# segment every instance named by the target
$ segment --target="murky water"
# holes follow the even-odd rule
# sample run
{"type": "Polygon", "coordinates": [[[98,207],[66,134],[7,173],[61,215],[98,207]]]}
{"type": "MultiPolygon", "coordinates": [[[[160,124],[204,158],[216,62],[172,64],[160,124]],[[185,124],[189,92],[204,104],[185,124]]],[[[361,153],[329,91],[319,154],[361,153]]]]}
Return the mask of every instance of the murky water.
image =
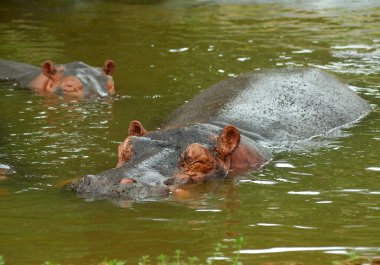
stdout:
{"type": "Polygon", "coordinates": [[[47,58],[59,63],[80,60],[92,65],[102,65],[105,59],[111,58],[117,62],[116,80],[117,96],[111,101],[79,102],[53,97],[43,97],[5,82],[0,84],[0,163],[12,164],[18,173],[0,181],[0,252],[8,264],[41,264],[45,259],[67,264],[93,264],[107,257],[126,259],[133,265],[143,255],[172,254],[177,248],[203,260],[213,255],[215,243],[222,242],[231,247],[224,252],[231,257],[235,238],[241,234],[247,240],[241,255],[244,264],[284,261],[301,261],[307,264],[330,264],[334,260],[345,259],[341,254],[354,249],[362,255],[380,256],[380,113],[378,109],[344,133],[347,137],[335,139],[324,148],[276,154],[274,161],[262,171],[241,177],[238,181],[208,186],[188,201],[164,201],[127,204],[118,207],[107,201],[86,202],[61,186],[71,178],[88,173],[95,173],[115,166],[117,145],[125,138],[130,120],[139,119],[150,130],[159,127],[167,114],[203,89],[219,81],[253,69],[310,66],[322,68],[336,74],[369,102],[380,106],[380,3],[376,1],[309,1],[305,0],[177,1],[83,1],[8,1],[0,4],[0,58],[38,65],[47,58]]]}

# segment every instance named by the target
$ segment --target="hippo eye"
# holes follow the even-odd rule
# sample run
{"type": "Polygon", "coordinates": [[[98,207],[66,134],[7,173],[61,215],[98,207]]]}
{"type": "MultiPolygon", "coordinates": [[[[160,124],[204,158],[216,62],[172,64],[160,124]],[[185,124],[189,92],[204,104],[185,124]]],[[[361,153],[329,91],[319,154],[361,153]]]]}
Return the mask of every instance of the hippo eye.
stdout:
{"type": "Polygon", "coordinates": [[[69,85],[65,87],[65,91],[68,92],[77,92],[78,91],[75,86],[74,86],[69,85]]]}
{"type": "Polygon", "coordinates": [[[214,166],[214,160],[211,153],[206,148],[199,144],[190,144],[186,149],[181,156],[180,167],[183,168],[191,169],[200,172],[205,172],[211,170],[214,166]]]}
{"type": "Polygon", "coordinates": [[[80,84],[80,83],[74,81],[76,80],[69,80],[65,82],[63,86],[65,92],[79,92],[82,88],[80,84]]]}
{"type": "Polygon", "coordinates": [[[193,161],[192,157],[189,156],[187,152],[185,152],[182,158],[182,161],[186,163],[192,163],[193,161]]]}
{"type": "Polygon", "coordinates": [[[189,145],[186,149],[181,155],[181,159],[179,165],[179,172],[175,176],[175,183],[182,185],[192,183],[199,183],[203,181],[211,174],[216,170],[217,164],[215,159],[210,151],[205,147],[200,144],[195,143],[189,145]]]}

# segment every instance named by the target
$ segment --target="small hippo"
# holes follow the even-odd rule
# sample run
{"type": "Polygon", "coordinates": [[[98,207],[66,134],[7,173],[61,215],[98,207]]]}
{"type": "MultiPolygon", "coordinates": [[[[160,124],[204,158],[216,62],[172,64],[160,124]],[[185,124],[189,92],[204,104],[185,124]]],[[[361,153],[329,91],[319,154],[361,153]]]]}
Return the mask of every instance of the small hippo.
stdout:
{"type": "Polygon", "coordinates": [[[162,198],[171,192],[177,192],[192,183],[201,183],[210,179],[223,178],[247,171],[256,170],[260,168],[271,160],[271,151],[261,144],[278,144],[286,142],[304,141],[318,135],[322,135],[355,121],[367,114],[371,109],[370,105],[358,96],[345,85],[329,74],[317,69],[308,68],[304,69],[281,69],[252,72],[220,83],[204,91],[171,114],[161,130],[149,132],[136,120],[130,124],[127,138],[119,145],[117,167],[94,175],[88,175],[72,183],[70,187],[83,197],[137,200],[148,200],[154,198],[162,198]]]}
{"type": "Polygon", "coordinates": [[[102,68],[93,67],[81,62],[75,62],[59,65],[55,65],[52,61],[48,60],[43,62],[41,68],[26,64],[12,61],[0,60],[0,79],[7,80],[11,80],[16,82],[23,87],[26,87],[42,93],[47,92],[52,92],[76,97],[85,98],[96,96],[105,97],[105,96],[114,95],[115,91],[114,84],[112,76],[115,70],[115,63],[111,60],[106,60],[102,68]]]}

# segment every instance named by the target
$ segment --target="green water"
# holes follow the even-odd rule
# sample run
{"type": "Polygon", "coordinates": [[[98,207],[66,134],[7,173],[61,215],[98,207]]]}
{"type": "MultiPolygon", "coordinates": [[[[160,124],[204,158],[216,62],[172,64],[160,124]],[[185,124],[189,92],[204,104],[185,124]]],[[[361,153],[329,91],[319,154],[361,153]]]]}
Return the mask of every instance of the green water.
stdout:
{"type": "Polygon", "coordinates": [[[372,104],[380,105],[380,3],[376,1],[311,1],[303,0],[237,1],[173,1],[2,1],[0,8],[0,58],[38,65],[47,58],[59,63],[81,60],[92,65],[102,65],[105,59],[115,59],[117,67],[115,76],[117,95],[112,101],[78,102],[53,97],[43,97],[5,82],[0,84],[0,162],[13,165],[18,173],[0,181],[0,253],[8,264],[40,264],[46,260],[69,264],[94,264],[106,258],[127,259],[133,265],[143,255],[171,254],[180,249],[203,260],[213,255],[215,243],[222,242],[230,247],[224,251],[226,256],[232,256],[234,239],[241,234],[245,239],[241,260],[246,264],[261,264],[266,262],[299,261],[308,264],[326,264],[346,258],[342,254],[354,247],[361,256],[380,256],[380,111],[376,110],[345,132],[346,137],[335,139],[325,147],[296,153],[278,153],[273,162],[261,171],[243,177],[238,181],[206,187],[204,191],[185,201],[168,200],[151,202],[126,203],[118,207],[108,201],[85,201],[61,186],[75,176],[98,172],[115,166],[117,158],[117,145],[125,138],[130,121],[138,118],[150,131],[160,126],[166,115],[204,88],[232,76],[255,69],[312,66],[321,68],[337,75],[372,104]]]}

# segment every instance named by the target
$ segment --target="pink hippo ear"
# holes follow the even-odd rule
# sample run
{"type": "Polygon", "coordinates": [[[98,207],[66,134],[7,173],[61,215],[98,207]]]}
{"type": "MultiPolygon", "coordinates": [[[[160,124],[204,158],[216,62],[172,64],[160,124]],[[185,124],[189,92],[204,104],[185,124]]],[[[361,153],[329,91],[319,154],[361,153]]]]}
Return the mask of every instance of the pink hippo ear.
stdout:
{"type": "Polygon", "coordinates": [[[233,153],[240,143],[240,132],[235,126],[229,125],[223,128],[223,130],[217,139],[216,150],[218,152],[219,156],[222,160],[224,160],[233,153]]]}
{"type": "Polygon", "coordinates": [[[130,160],[133,154],[133,148],[129,137],[132,136],[142,136],[148,133],[148,132],[142,125],[139,121],[136,120],[131,122],[128,131],[128,136],[123,142],[119,144],[118,149],[118,161],[116,167],[117,168],[123,165],[130,160]]]}
{"type": "Polygon", "coordinates": [[[47,60],[42,63],[42,73],[47,77],[51,79],[57,72],[56,66],[55,68],[53,61],[47,60]]]}
{"type": "Polygon", "coordinates": [[[108,75],[112,76],[115,71],[115,66],[116,68],[115,62],[112,60],[106,60],[103,67],[103,71],[104,71],[106,75],[108,75]]]}
{"type": "Polygon", "coordinates": [[[143,136],[149,132],[142,126],[142,125],[139,121],[135,120],[131,122],[128,131],[128,136],[143,136]]]}

